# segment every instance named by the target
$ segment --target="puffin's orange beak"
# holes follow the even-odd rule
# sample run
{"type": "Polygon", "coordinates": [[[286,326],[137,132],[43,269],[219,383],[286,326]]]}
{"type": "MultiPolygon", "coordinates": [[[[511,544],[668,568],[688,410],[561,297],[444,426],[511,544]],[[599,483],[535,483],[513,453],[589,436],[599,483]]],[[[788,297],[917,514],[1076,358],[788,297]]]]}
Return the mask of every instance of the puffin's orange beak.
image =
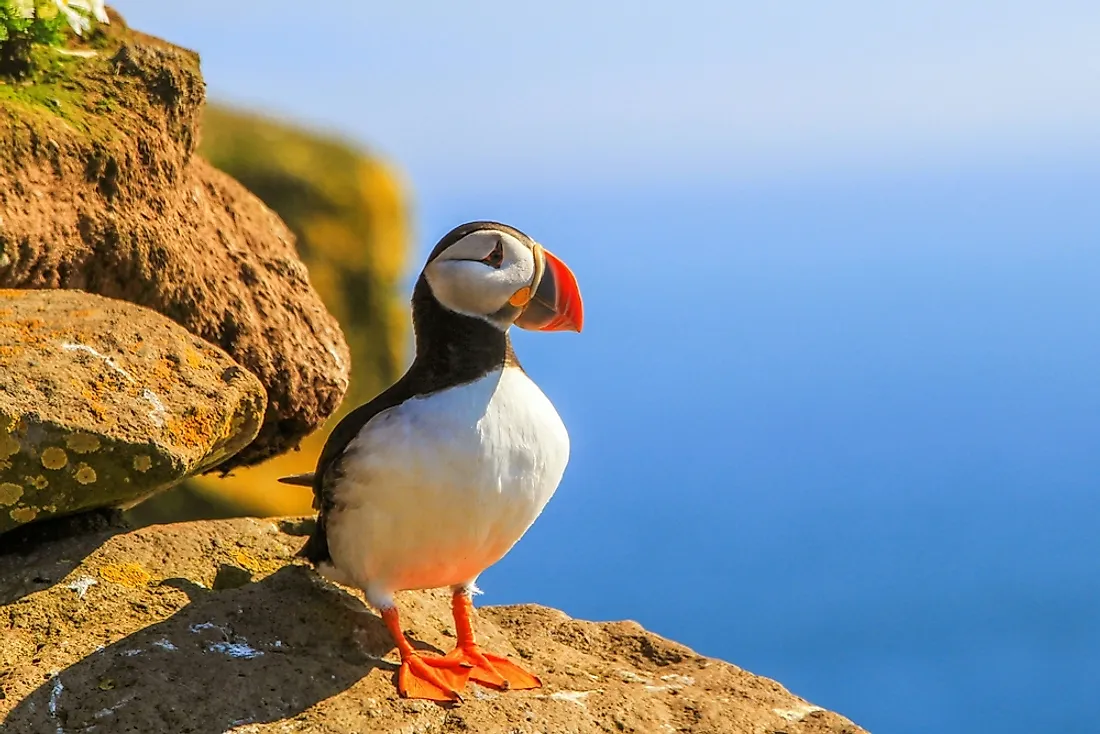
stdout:
{"type": "Polygon", "coordinates": [[[543,260],[542,275],[531,298],[522,314],[515,321],[516,325],[528,330],[551,331],[569,330],[580,332],[583,325],[583,307],[577,280],[569,268],[553,254],[541,247],[537,247],[538,254],[543,260]]]}

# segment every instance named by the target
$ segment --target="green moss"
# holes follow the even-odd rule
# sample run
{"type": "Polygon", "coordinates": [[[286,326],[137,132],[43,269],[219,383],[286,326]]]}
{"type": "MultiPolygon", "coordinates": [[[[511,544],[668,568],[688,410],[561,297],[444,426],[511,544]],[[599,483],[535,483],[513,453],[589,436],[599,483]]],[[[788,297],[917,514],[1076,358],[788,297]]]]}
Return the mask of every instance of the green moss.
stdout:
{"type": "Polygon", "coordinates": [[[117,141],[120,137],[118,119],[108,113],[128,109],[121,97],[132,96],[129,107],[137,114],[146,104],[143,99],[133,94],[133,81],[118,76],[112,60],[131,33],[124,24],[113,26],[101,26],[86,39],[75,39],[68,49],[35,44],[31,49],[29,70],[25,73],[14,77],[0,74],[0,117],[32,124],[61,122],[95,142],[105,143],[117,141]]]}
{"type": "Polygon", "coordinates": [[[33,64],[30,76],[22,79],[0,79],[0,101],[19,105],[24,111],[28,109],[43,112],[69,121],[82,120],[84,111],[78,83],[72,80],[73,62],[87,61],[78,57],[65,57],[56,49],[48,47],[35,47],[32,52],[33,64]]]}
{"type": "Polygon", "coordinates": [[[28,111],[59,118],[86,132],[88,128],[87,117],[79,93],[60,84],[20,84],[18,85],[0,85],[0,104],[8,103],[22,107],[24,113],[28,111]]]}

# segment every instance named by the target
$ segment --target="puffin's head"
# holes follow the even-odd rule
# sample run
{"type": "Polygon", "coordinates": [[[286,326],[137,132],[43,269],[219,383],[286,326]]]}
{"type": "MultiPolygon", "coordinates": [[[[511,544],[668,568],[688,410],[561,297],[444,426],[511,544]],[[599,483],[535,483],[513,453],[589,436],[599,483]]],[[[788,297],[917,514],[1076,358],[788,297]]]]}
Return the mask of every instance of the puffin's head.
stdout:
{"type": "Polygon", "coordinates": [[[566,330],[581,331],[583,320],[582,303],[576,278],[564,263],[524,233],[508,225],[487,221],[462,224],[443,237],[429,256],[423,274],[435,299],[445,308],[457,313],[482,319],[505,331],[513,324],[526,329],[546,331],[566,330]]]}

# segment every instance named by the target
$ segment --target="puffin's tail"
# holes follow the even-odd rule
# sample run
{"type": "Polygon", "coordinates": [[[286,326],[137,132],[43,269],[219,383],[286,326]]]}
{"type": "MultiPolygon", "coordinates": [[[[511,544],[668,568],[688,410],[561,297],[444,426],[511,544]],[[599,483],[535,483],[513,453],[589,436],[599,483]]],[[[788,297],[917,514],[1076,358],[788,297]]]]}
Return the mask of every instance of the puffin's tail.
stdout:
{"type": "MultiPolygon", "coordinates": [[[[307,559],[316,566],[331,560],[328,547],[326,531],[323,516],[318,516],[315,527],[304,546],[300,549],[296,555],[307,559]]],[[[280,478],[278,482],[289,485],[312,487],[314,482],[314,472],[309,472],[280,478]]]]}
{"type": "Polygon", "coordinates": [[[314,479],[314,472],[308,472],[300,474],[279,478],[278,481],[285,484],[299,486],[305,486],[312,487],[314,479]]]}
{"type": "Polygon", "coordinates": [[[331,558],[328,546],[326,530],[322,519],[318,518],[317,523],[312,533],[305,544],[296,554],[299,557],[305,558],[315,566],[325,563],[331,562],[331,558]]]}

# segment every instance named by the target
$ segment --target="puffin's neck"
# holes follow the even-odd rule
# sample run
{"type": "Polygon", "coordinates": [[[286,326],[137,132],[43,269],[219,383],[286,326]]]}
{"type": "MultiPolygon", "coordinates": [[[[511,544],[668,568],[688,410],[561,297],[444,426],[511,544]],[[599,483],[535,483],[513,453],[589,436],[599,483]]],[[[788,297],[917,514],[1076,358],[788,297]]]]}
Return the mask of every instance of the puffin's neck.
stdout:
{"type": "Polygon", "coordinates": [[[431,392],[475,380],[506,365],[518,365],[507,333],[487,322],[477,318],[459,314],[442,307],[432,294],[425,278],[422,274],[414,289],[412,301],[413,322],[416,347],[416,355],[408,376],[415,379],[421,393],[431,392]]]}

